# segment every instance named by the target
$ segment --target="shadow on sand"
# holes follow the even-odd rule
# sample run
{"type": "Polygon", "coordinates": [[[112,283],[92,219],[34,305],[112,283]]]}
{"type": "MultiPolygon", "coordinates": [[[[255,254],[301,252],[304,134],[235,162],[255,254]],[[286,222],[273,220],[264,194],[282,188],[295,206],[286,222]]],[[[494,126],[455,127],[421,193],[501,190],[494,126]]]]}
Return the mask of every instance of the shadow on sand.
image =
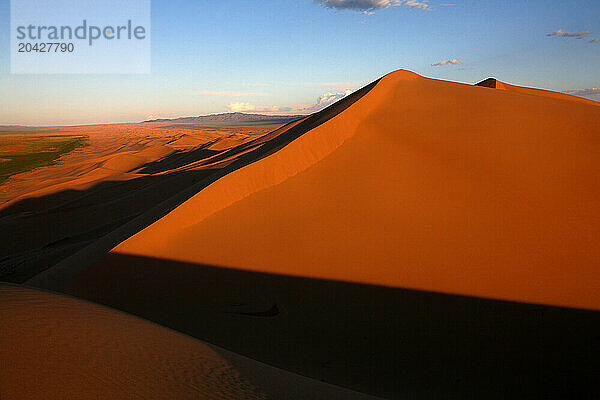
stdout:
{"type": "Polygon", "coordinates": [[[362,392],[389,398],[592,398],[599,370],[600,344],[600,312],[486,299],[352,283],[285,276],[117,254],[110,254],[70,282],[65,292],[139,316],[248,357],[306,376],[362,392]]]}

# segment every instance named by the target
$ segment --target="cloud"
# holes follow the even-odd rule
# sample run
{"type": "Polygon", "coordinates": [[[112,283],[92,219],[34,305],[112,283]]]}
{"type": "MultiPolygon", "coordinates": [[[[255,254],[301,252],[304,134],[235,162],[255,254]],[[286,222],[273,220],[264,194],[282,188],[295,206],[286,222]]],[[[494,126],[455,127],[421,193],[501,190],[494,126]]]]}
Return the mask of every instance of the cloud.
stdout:
{"type": "Polygon", "coordinates": [[[582,89],[567,91],[567,93],[579,96],[591,96],[600,95],[600,88],[590,88],[586,89],[582,89]]]}
{"type": "Polygon", "coordinates": [[[393,7],[404,6],[425,10],[430,10],[431,7],[427,4],[427,0],[417,1],[419,0],[315,0],[315,2],[319,3],[328,8],[332,8],[342,10],[351,10],[360,11],[367,15],[371,15],[377,10],[393,7]]]}
{"type": "Polygon", "coordinates": [[[315,111],[324,108],[329,105],[343,98],[353,92],[350,90],[346,90],[343,92],[329,92],[324,94],[318,98],[316,104],[311,107],[315,109],[315,111]]]}
{"type": "Polygon", "coordinates": [[[275,112],[286,112],[278,106],[259,106],[252,104],[248,102],[232,102],[227,105],[229,112],[268,112],[266,113],[275,112]]]}
{"type": "Polygon", "coordinates": [[[465,63],[461,60],[453,59],[447,59],[449,60],[445,60],[432,64],[432,66],[436,66],[453,65],[457,65],[465,63]]]}
{"type": "Polygon", "coordinates": [[[600,38],[595,38],[591,40],[590,39],[590,43],[600,43],[600,38]]]}
{"type": "Polygon", "coordinates": [[[387,8],[395,6],[401,2],[392,0],[314,0],[319,3],[329,8],[342,9],[347,9],[361,11],[373,11],[379,9],[387,8]]]}
{"type": "Polygon", "coordinates": [[[562,29],[560,29],[548,34],[545,35],[547,36],[551,36],[572,37],[577,38],[579,39],[591,33],[591,32],[587,30],[576,32],[568,32],[562,29]]]}
{"type": "Polygon", "coordinates": [[[425,1],[407,0],[406,0],[402,3],[406,6],[423,10],[430,10],[430,6],[425,1]]]}
{"type": "Polygon", "coordinates": [[[264,93],[252,92],[247,92],[225,91],[211,91],[204,90],[197,92],[194,94],[202,95],[215,96],[232,97],[255,96],[265,96],[265,94],[264,93]]]}
{"type": "Polygon", "coordinates": [[[343,98],[352,92],[352,90],[346,90],[342,92],[328,92],[318,97],[315,104],[304,104],[288,106],[263,106],[257,105],[247,102],[232,102],[227,105],[228,112],[254,112],[271,113],[294,114],[302,114],[315,112],[327,107],[328,106],[343,98]]]}

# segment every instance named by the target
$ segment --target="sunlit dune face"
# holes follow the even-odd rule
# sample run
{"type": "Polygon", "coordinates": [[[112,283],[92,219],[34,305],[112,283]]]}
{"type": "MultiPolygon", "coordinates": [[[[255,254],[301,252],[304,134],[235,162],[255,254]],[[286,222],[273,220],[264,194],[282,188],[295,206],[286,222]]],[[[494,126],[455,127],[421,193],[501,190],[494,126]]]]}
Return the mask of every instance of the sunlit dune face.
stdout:
{"type": "Polygon", "coordinates": [[[273,155],[223,177],[153,225],[116,247],[114,252],[236,268],[528,302],[600,309],[599,278],[595,267],[600,264],[598,202],[600,195],[595,157],[599,146],[590,127],[600,125],[600,108],[572,101],[493,90],[427,79],[400,72],[386,76],[375,88],[345,111],[307,133],[273,155]]]}

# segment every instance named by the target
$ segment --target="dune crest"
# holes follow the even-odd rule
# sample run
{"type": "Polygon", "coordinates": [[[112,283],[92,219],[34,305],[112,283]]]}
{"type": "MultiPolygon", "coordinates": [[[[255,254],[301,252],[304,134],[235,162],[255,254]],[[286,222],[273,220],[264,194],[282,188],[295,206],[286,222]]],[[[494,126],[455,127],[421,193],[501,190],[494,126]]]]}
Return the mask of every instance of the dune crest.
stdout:
{"type": "Polygon", "coordinates": [[[524,96],[520,93],[480,90],[474,86],[429,79],[402,70],[387,75],[353,105],[308,131],[278,151],[221,178],[157,222],[117,246],[112,252],[276,273],[359,282],[500,299],[596,309],[600,308],[599,279],[594,267],[600,264],[599,217],[595,205],[600,197],[597,166],[598,141],[590,127],[600,126],[600,109],[540,96],[524,96]]]}

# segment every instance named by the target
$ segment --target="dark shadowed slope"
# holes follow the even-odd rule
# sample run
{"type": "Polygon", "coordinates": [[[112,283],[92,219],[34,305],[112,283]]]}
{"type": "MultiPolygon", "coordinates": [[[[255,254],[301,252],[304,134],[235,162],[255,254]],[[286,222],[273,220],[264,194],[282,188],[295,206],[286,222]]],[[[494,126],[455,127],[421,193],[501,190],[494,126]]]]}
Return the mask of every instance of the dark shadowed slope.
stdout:
{"type": "MultiPolygon", "coordinates": [[[[597,390],[594,384],[600,353],[600,312],[493,300],[371,285],[281,275],[126,255],[112,254],[100,263],[88,269],[72,282],[67,293],[120,309],[262,362],[322,381],[391,399],[512,399],[533,398],[556,399],[586,399],[597,390]]],[[[374,264],[365,267],[376,269],[374,264]]]]}

